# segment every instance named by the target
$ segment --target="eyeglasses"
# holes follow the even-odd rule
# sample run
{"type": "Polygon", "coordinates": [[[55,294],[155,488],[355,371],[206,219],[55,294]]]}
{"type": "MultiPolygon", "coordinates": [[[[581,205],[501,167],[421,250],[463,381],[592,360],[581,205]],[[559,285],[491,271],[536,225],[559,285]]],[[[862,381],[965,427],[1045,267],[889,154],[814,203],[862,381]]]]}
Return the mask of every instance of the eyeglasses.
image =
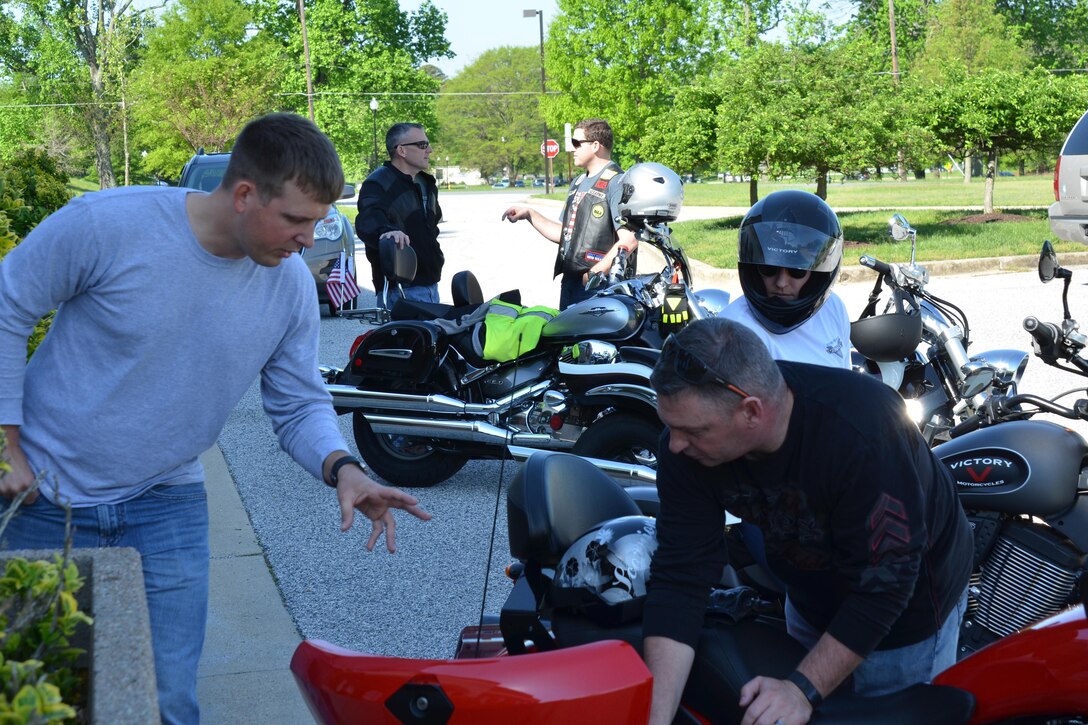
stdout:
{"type": "Polygon", "coordinates": [[[714,382],[743,398],[751,397],[747,392],[723,378],[700,358],[685,348],[676,340],[675,336],[670,336],[662,350],[663,355],[668,354],[671,349],[675,358],[675,373],[682,380],[690,385],[699,386],[714,382]]]}
{"type": "Polygon", "coordinates": [[[808,274],[810,270],[804,269],[790,268],[767,265],[756,265],[760,275],[766,278],[778,277],[780,270],[785,270],[790,277],[797,280],[802,279],[808,274]]]}
{"type": "Polygon", "coordinates": [[[583,139],[571,138],[571,144],[574,149],[577,149],[584,144],[594,143],[592,141],[587,139],[583,139]]]}
{"type": "Polygon", "coordinates": [[[425,150],[430,148],[430,144],[428,140],[423,140],[425,141],[408,142],[397,144],[399,146],[413,146],[421,150],[425,150]]]}

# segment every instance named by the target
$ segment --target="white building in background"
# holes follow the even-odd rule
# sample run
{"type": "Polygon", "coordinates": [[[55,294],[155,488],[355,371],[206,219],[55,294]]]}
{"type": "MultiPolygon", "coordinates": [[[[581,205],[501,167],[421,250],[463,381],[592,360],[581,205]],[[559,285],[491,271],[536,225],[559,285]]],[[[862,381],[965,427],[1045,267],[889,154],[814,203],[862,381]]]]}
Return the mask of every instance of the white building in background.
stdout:
{"type": "Polygon", "coordinates": [[[479,170],[475,169],[463,169],[456,165],[446,166],[439,165],[434,167],[435,171],[435,177],[440,187],[450,184],[463,184],[469,186],[474,186],[486,184],[487,180],[482,176],[479,170]]]}

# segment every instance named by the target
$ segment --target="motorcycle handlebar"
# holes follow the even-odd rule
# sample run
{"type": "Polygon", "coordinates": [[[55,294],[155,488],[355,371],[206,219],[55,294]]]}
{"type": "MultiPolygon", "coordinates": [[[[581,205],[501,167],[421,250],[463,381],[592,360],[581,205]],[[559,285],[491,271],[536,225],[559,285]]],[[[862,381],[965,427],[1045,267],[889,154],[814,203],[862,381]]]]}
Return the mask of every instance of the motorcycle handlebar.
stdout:
{"type": "Polygon", "coordinates": [[[887,275],[891,273],[892,269],[890,264],[879,260],[868,255],[864,255],[859,259],[859,263],[863,266],[873,269],[881,274],[887,275]]]}
{"type": "Polygon", "coordinates": [[[1041,348],[1049,348],[1053,346],[1061,340],[1062,334],[1059,328],[1054,324],[1040,321],[1032,315],[1024,319],[1023,324],[1024,329],[1031,335],[1041,348]]]}
{"type": "Polygon", "coordinates": [[[1088,420],[1088,400],[1077,400],[1072,408],[1063,406],[1051,400],[1030,394],[1018,394],[1007,397],[996,395],[987,399],[976,413],[949,430],[949,437],[954,438],[977,429],[986,424],[991,424],[1006,419],[1019,419],[1028,417],[1036,412],[1045,412],[1069,419],[1079,419],[1088,420]],[[1023,411],[1018,407],[1022,404],[1030,404],[1039,410],[1036,411],[1023,411]]]}

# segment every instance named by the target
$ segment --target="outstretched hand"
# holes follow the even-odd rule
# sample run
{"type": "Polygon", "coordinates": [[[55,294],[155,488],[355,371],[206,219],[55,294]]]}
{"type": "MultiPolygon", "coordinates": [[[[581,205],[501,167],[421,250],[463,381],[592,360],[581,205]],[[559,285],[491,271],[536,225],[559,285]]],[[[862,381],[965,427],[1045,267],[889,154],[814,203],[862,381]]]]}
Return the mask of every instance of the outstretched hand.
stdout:
{"type": "Polygon", "coordinates": [[[376,483],[358,468],[350,467],[342,471],[337,489],[337,495],[341,513],[341,531],[349,531],[354,521],[354,511],[358,510],[372,522],[372,529],[366,545],[367,551],[372,551],[384,532],[387,550],[393,554],[396,550],[396,524],[392,509],[401,509],[424,521],[431,520],[431,515],[418,506],[418,499],[398,489],[376,483]]]}
{"type": "Polygon", "coordinates": [[[501,219],[514,223],[520,220],[527,219],[530,217],[531,211],[526,207],[512,206],[503,213],[501,219]]]}

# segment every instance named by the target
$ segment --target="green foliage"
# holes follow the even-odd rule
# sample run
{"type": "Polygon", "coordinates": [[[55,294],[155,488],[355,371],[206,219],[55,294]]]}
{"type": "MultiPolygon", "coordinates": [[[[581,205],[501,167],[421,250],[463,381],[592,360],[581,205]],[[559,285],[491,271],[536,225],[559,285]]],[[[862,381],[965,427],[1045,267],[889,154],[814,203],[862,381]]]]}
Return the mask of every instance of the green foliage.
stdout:
{"type": "Polygon", "coordinates": [[[1044,3],[1033,0],[996,0],[995,7],[1011,27],[1015,28],[1025,44],[1030,48],[1034,62],[1050,69],[1079,69],[1088,65],[1088,5],[1080,0],[1048,0],[1044,3]]]}
{"type": "Polygon", "coordinates": [[[73,718],[76,712],[67,704],[77,700],[82,687],[81,679],[70,669],[82,650],[70,646],[70,640],[79,626],[91,624],[92,620],[79,609],[74,595],[84,584],[74,563],[57,554],[52,561],[42,560],[9,559],[0,582],[0,630],[0,722],[46,722],[73,718]]]}
{"type": "MultiPolygon", "coordinates": [[[[536,172],[543,168],[539,147],[543,139],[544,121],[539,109],[540,73],[540,55],[537,47],[502,47],[484,53],[455,77],[444,84],[438,103],[438,113],[444,120],[441,137],[442,141],[431,160],[450,155],[452,164],[479,169],[485,176],[496,175],[508,167],[512,178],[529,170],[536,172]]],[[[549,134],[557,137],[553,128],[549,134]]]]}
{"type": "Polygon", "coordinates": [[[141,171],[175,179],[187,159],[200,147],[210,152],[227,150],[246,121],[276,108],[274,95],[284,75],[283,49],[266,33],[249,34],[253,19],[250,9],[238,0],[181,0],[164,14],[161,25],[149,32],[145,57],[132,78],[135,119],[139,125],[136,146],[148,152],[141,160],[141,171]]]}
{"type": "Polygon", "coordinates": [[[1003,17],[995,9],[994,0],[944,0],[937,5],[928,27],[924,49],[913,69],[916,73],[939,82],[948,73],[960,70],[972,71],[991,68],[1012,71],[1024,70],[1030,65],[1028,52],[1021,46],[1016,29],[1008,26],[1003,17]]]}
{"type": "MultiPolygon", "coordinates": [[[[725,99],[721,90],[710,81],[682,88],[677,91],[672,112],[666,115],[649,128],[644,138],[644,146],[654,149],[653,159],[681,172],[695,173],[700,170],[725,168],[729,164],[719,165],[718,141],[719,129],[716,119],[718,109],[725,99]]],[[[736,166],[739,172],[744,166],[736,166]]],[[[753,168],[758,168],[758,159],[753,168]]]]}
{"type": "Polygon", "coordinates": [[[657,149],[647,142],[648,131],[670,114],[677,90],[704,75],[723,42],[717,3],[706,0],[558,0],[560,13],[550,26],[546,50],[548,90],[558,93],[545,101],[545,113],[550,127],[561,127],[564,122],[574,123],[589,116],[608,119],[616,137],[614,156],[625,166],[636,160],[657,158],[657,149]]]}
{"type": "MultiPolygon", "coordinates": [[[[426,1],[414,14],[401,11],[396,0],[312,0],[305,7],[313,92],[314,120],[337,146],[348,179],[360,179],[370,170],[375,136],[379,136],[379,159],[384,159],[384,132],[394,123],[408,121],[423,123],[434,141],[439,138],[435,98],[440,82],[420,66],[425,59],[449,56],[449,46],[444,36],[446,15],[426,1]],[[372,113],[368,104],[373,96],[380,103],[376,113],[372,113]]],[[[283,75],[278,91],[280,109],[308,115],[304,54],[296,3],[290,0],[249,0],[258,25],[278,42],[284,62],[283,75]]]]}

